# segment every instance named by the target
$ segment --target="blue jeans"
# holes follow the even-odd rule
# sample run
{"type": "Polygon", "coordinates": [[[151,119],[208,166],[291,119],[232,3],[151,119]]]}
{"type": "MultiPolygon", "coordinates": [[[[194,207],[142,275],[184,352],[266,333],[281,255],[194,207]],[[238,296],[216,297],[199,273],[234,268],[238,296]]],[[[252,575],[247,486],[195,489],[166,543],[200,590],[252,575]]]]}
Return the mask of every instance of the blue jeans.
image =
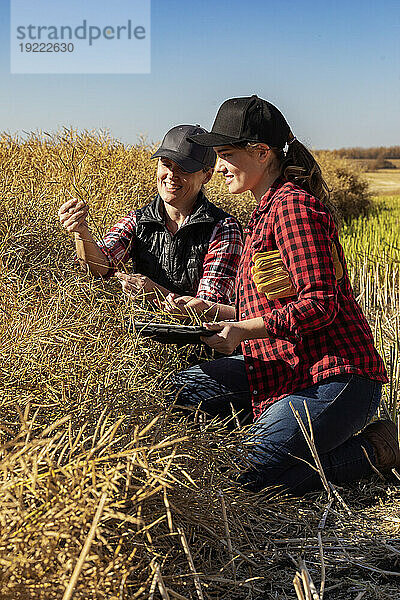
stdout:
{"type": "Polygon", "coordinates": [[[308,424],[304,404],[305,400],[311,419],[315,443],[327,479],[335,484],[343,484],[372,475],[372,469],[363,451],[364,447],[372,464],[377,464],[370,442],[355,434],[366,426],[376,411],[380,401],[382,384],[356,375],[345,374],[328,378],[322,382],[287,396],[267,407],[258,419],[252,422],[251,396],[242,355],[222,358],[195,366],[174,376],[173,387],[177,405],[194,409],[199,408],[209,415],[229,419],[235,410],[243,424],[251,423],[247,431],[250,437],[250,466],[241,477],[241,482],[254,491],[258,491],[267,486],[276,486],[297,496],[319,489],[322,485],[320,477],[304,460],[314,464],[309,448],[290,407],[289,402],[299,412],[303,422],[308,424]]]}

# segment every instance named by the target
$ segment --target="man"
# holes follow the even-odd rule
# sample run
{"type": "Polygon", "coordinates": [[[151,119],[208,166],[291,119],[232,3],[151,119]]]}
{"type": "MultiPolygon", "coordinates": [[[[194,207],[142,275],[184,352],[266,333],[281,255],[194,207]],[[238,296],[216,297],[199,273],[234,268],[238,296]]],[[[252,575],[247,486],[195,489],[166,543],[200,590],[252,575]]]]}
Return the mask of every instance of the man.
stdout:
{"type": "Polygon", "coordinates": [[[130,212],[107,233],[102,243],[96,243],[88,227],[86,220],[88,209],[84,202],[73,199],[62,205],[59,211],[60,220],[66,231],[74,233],[77,253],[80,262],[86,264],[94,275],[106,277],[115,274],[119,278],[124,292],[133,295],[143,291],[147,298],[161,300],[168,296],[193,296],[185,308],[200,313],[213,309],[214,303],[230,304],[234,297],[234,281],[243,245],[240,225],[234,218],[207,200],[202,188],[212,177],[216,156],[212,148],[203,148],[191,142],[187,137],[206,131],[198,126],[180,125],[168,130],[159,149],[151,157],[158,158],[157,175],[158,194],[153,201],[142,208],[130,212]],[[133,260],[134,274],[128,274],[120,272],[120,264],[133,260]]]}

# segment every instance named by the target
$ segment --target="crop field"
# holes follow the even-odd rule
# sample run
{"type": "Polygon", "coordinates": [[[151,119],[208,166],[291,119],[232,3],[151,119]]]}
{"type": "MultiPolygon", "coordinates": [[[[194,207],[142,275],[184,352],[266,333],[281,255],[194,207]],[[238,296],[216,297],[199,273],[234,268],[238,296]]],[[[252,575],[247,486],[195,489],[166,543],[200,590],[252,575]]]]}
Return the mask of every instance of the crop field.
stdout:
{"type": "Polygon", "coordinates": [[[376,171],[365,173],[371,189],[371,192],[378,195],[389,195],[400,194],[400,167],[395,169],[380,169],[376,171]]]}
{"type": "Polygon", "coordinates": [[[389,161],[395,168],[382,168],[374,169],[370,167],[375,161],[372,159],[351,159],[351,161],[364,171],[372,193],[378,195],[400,195],[400,159],[390,158],[389,161]]]}
{"type": "MultiPolygon", "coordinates": [[[[241,428],[228,433],[222,422],[192,423],[172,411],[167,382],[171,373],[190,364],[191,349],[165,346],[126,333],[125,322],[128,315],[146,316],[145,302],[124,297],[116,280],[96,280],[76,267],[72,239],[58,225],[57,210],[70,196],[80,196],[89,204],[89,224],[98,239],[126,212],[149,201],[155,192],[155,167],[146,145],[126,147],[100,132],[80,134],[66,131],[56,136],[34,135],[23,141],[4,135],[0,141],[0,351],[0,600],[133,600],[200,600],[369,599],[392,600],[399,597],[400,497],[395,473],[392,479],[376,473],[373,479],[335,490],[331,498],[324,492],[292,500],[273,489],[256,495],[239,488],[236,455],[246,451],[246,432],[241,428]]],[[[390,375],[379,414],[397,419],[399,406],[400,346],[400,195],[369,197],[366,182],[326,155],[322,159],[336,201],[350,210],[340,233],[356,295],[366,314],[390,375]],[[362,206],[373,206],[366,217],[362,206]]],[[[245,222],[254,206],[248,195],[230,197],[217,176],[207,185],[207,195],[245,222]]]]}

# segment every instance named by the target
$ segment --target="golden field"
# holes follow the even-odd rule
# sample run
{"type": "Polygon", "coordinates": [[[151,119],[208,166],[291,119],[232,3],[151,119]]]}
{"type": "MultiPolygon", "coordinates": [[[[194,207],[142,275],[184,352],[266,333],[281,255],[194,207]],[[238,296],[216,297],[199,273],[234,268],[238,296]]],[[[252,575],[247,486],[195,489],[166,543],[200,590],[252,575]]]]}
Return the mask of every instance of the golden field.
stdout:
{"type": "Polygon", "coordinates": [[[400,158],[389,158],[388,161],[396,168],[373,168],[373,165],[376,161],[376,159],[350,159],[350,161],[365,173],[365,177],[368,182],[371,193],[377,195],[400,195],[400,158]]]}
{"type": "MultiPolygon", "coordinates": [[[[352,598],[365,591],[364,598],[395,598],[398,591],[399,492],[392,483],[378,478],[342,490],[331,506],[323,493],[301,500],[288,499],[273,492],[253,496],[236,486],[235,456],[239,446],[245,451],[243,430],[227,434],[220,422],[197,428],[171,412],[165,384],[170,373],[188,364],[188,350],[162,346],[125,333],[126,316],[146,313],[143,303],[125,300],[116,281],[95,280],[75,268],[72,239],[58,225],[57,209],[68,197],[79,195],[89,203],[91,227],[99,239],[110,225],[132,208],[147,203],[155,192],[155,167],[146,145],[126,147],[103,133],[81,134],[67,131],[56,136],[34,135],[24,141],[3,136],[0,143],[1,183],[0,244],[1,443],[0,512],[0,599],[202,599],[280,599],[300,597],[292,582],[296,571],[303,575],[303,588],[310,587],[307,572],[316,585],[314,600],[352,598]]],[[[368,317],[391,376],[381,411],[397,418],[399,388],[400,244],[399,236],[400,196],[374,197],[372,213],[362,216],[371,201],[365,181],[344,162],[333,161],[326,152],[321,160],[338,207],[349,209],[341,235],[357,296],[368,317]]],[[[215,177],[207,187],[209,197],[246,222],[253,206],[249,196],[229,197],[220,180],[215,177]]]]}
{"type": "MultiPolygon", "coordinates": [[[[380,169],[376,171],[365,173],[370,186],[371,192],[378,195],[400,195],[400,167],[395,169],[380,169]]],[[[393,159],[392,162],[396,162],[393,159]]]]}

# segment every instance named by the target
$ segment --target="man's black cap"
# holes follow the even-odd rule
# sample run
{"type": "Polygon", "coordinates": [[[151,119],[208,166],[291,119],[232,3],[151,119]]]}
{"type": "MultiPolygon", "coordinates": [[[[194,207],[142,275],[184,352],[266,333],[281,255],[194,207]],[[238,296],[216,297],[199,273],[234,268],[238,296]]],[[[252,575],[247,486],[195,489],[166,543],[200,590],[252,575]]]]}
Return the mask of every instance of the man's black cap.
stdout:
{"type": "Polygon", "coordinates": [[[243,142],[257,142],[264,143],[271,147],[283,148],[288,140],[290,128],[281,112],[269,102],[254,95],[250,97],[231,98],[225,101],[219,109],[210,133],[200,133],[196,135],[191,135],[190,139],[199,145],[207,147],[237,144],[243,142]]]}
{"type": "Polygon", "coordinates": [[[204,147],[190,141],[188,136],[200,134],[205,134],[207,131],[199,126],[187,125],[179,125],[169,130],[166,134],[159,149],[153,154],[151,158],[162,157],[168,158],[175,162],[185,171],[191,173],[202,170],[204,168],[213,168],[216,160],[216,155],[211,147],[204,147]]]}

